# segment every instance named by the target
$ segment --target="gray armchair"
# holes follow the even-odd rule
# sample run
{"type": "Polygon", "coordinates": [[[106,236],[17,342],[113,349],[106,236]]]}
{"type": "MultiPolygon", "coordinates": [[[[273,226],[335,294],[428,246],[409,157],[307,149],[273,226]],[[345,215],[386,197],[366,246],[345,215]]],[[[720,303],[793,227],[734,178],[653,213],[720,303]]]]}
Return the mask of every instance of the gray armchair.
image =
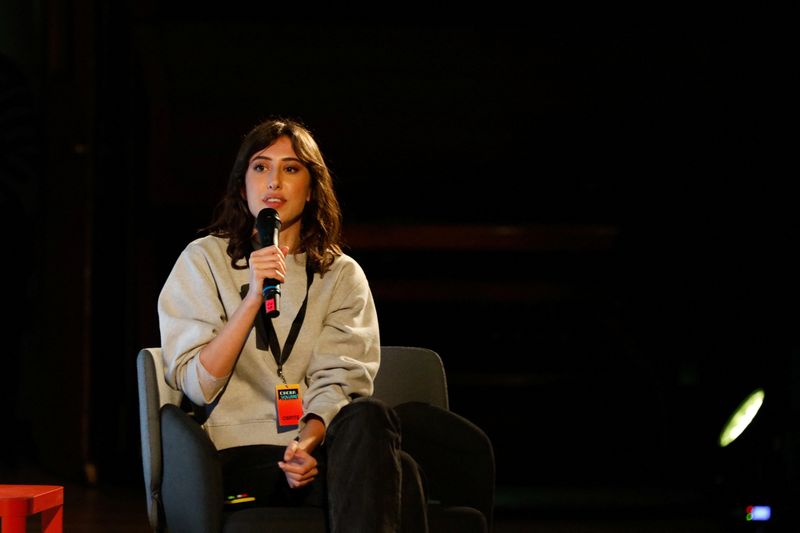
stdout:
{"type": "MultiPolygon", "coordinates": [[[[148,518],[154,531],[202,533],[249,533],[274,531],[311,533],[326,531],[326,518],[322,508],[258,507],[229,513],[224,511],[221,469],[215,448],[206,434],[188,412],[182,409],[183,394],[169,387],[165,381],[160,348],[147,348],[140,351],[137,358],[142,456],[148,518]]],[[[374,395],[395,408],[401,420],[403,435],[402,446],[421,466],[425,476],[429,501],[428,510],[430,531],[487,532],[492,530],[495,482],[494,457],[491,442],[482,430],[461,416],[449,411],[446,375],[438,353],[424,348],[386,346],[381,348],[381,366],[375,381],[374,395]]]]}

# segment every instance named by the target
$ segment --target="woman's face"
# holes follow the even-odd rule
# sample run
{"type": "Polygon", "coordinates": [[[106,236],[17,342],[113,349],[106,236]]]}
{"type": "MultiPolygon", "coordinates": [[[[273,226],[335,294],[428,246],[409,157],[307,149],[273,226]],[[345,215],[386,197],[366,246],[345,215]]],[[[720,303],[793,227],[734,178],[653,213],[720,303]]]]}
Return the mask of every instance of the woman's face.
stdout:
{"type": "Polygon", "coordinates": [[[269,146],[251,156],[245,178],[245,194],[249,210],[255,218],[262,209],[269,207],[277,211],[281,221],[281,244],[292,246],[298,243],[300,232],[300,220],[306,204],[311,199],[311,179],[310,172],[297,156],[288,137],[282,136],[269,146]]]}

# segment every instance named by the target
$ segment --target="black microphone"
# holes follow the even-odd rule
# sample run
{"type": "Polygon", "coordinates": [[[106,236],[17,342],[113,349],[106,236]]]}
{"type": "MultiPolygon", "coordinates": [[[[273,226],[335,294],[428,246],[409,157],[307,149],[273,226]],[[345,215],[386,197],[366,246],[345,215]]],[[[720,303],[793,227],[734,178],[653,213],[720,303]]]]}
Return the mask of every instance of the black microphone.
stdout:
{"type": "MultiPolygon", "coordinates": [[[[267,247],[273,245],[278,245],[279,233],[281,226],[281,221],[277,211],[272,208],[264,208],[258,214],[256,221],[256,226],[262,246],[267,247]]],[[[280,312],[280,284],[276,279],[267,278],[262,282],[264,283],[262,291],[267,317],[271,318],[279,316],[280,312]]]]}

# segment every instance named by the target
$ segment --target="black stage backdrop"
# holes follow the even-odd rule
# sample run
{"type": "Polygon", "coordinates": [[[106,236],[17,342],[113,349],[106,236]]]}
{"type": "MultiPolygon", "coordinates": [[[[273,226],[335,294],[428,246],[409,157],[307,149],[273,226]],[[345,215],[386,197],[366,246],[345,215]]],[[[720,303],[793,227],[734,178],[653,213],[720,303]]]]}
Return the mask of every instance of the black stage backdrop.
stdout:
{"type": "Polygon", "coordinates": [[[222,191],[241,136],[260,119],[279,114],[300,119],[315,133],[334,173],[344,210],[347,251],[360,261],[371,281],[381,319],[382,344],[427,346],[441,354],[448,373],[452,408],[486,430],[496,447],[498,485],[533,487],[664,487],[691,490],[746,490],[774,498],[795,478],[797,396],[795,179],[786,164],[789,80],[785,33],[755,18],[713,23],[646,17],[626,23],[519,17],[353,22],[264,15],[236,8],[75,1],[6,19],[34,20],[35,32],[9,32],[4,114],[9,148],[3,171],[3,220],[14,240],[7,261],[20,305],[4,306],[19,341],[3,355],[15,383],[8,395],[20,439],[5,443],[12,465],[31,462],[72,477],[136,484],[141,481],[134,358],[141,347],[159,345],[156,311],[157,294],[181,248],[198,235],[222,191]],[[731,453],[715,444],[725,418],[757,386],[766,389],[767,402],[754,427],[731,453]]]}

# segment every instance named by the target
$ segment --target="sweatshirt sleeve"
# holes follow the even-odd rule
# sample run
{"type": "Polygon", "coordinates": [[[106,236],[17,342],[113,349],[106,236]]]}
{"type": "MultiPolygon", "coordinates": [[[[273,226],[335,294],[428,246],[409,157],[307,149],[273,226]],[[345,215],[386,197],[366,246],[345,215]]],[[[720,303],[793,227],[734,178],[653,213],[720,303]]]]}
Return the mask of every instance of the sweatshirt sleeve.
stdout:
{"type": "Polygon", "coordinates": [[[309,385],[305,395],[305,412],[321,417],[327,426],[342,407],[358,396],[370,396],[373,391],[373,380],[378,370],[380,359],[380,346],[378,320],[373,298],[366,277],[360,267],[354,261],[346,268],[342,279],[338,280],[320,336],[317,340],[307,373],[309,385]]]}
{"type": "Polygon", "coordinates": [[[194,404],[201,405],[210,403],[219,392],[226,379],[219,378],[209,386],[208,374],[200,363],[198,355],[202,348],[215,337],[227,319],[209,262],[200,248],[190,244],[179,257],[164,285],[158,299],[158,310],[162,351],[164,359],[166,381],[172,387],[183,392],[194,404]]]}

